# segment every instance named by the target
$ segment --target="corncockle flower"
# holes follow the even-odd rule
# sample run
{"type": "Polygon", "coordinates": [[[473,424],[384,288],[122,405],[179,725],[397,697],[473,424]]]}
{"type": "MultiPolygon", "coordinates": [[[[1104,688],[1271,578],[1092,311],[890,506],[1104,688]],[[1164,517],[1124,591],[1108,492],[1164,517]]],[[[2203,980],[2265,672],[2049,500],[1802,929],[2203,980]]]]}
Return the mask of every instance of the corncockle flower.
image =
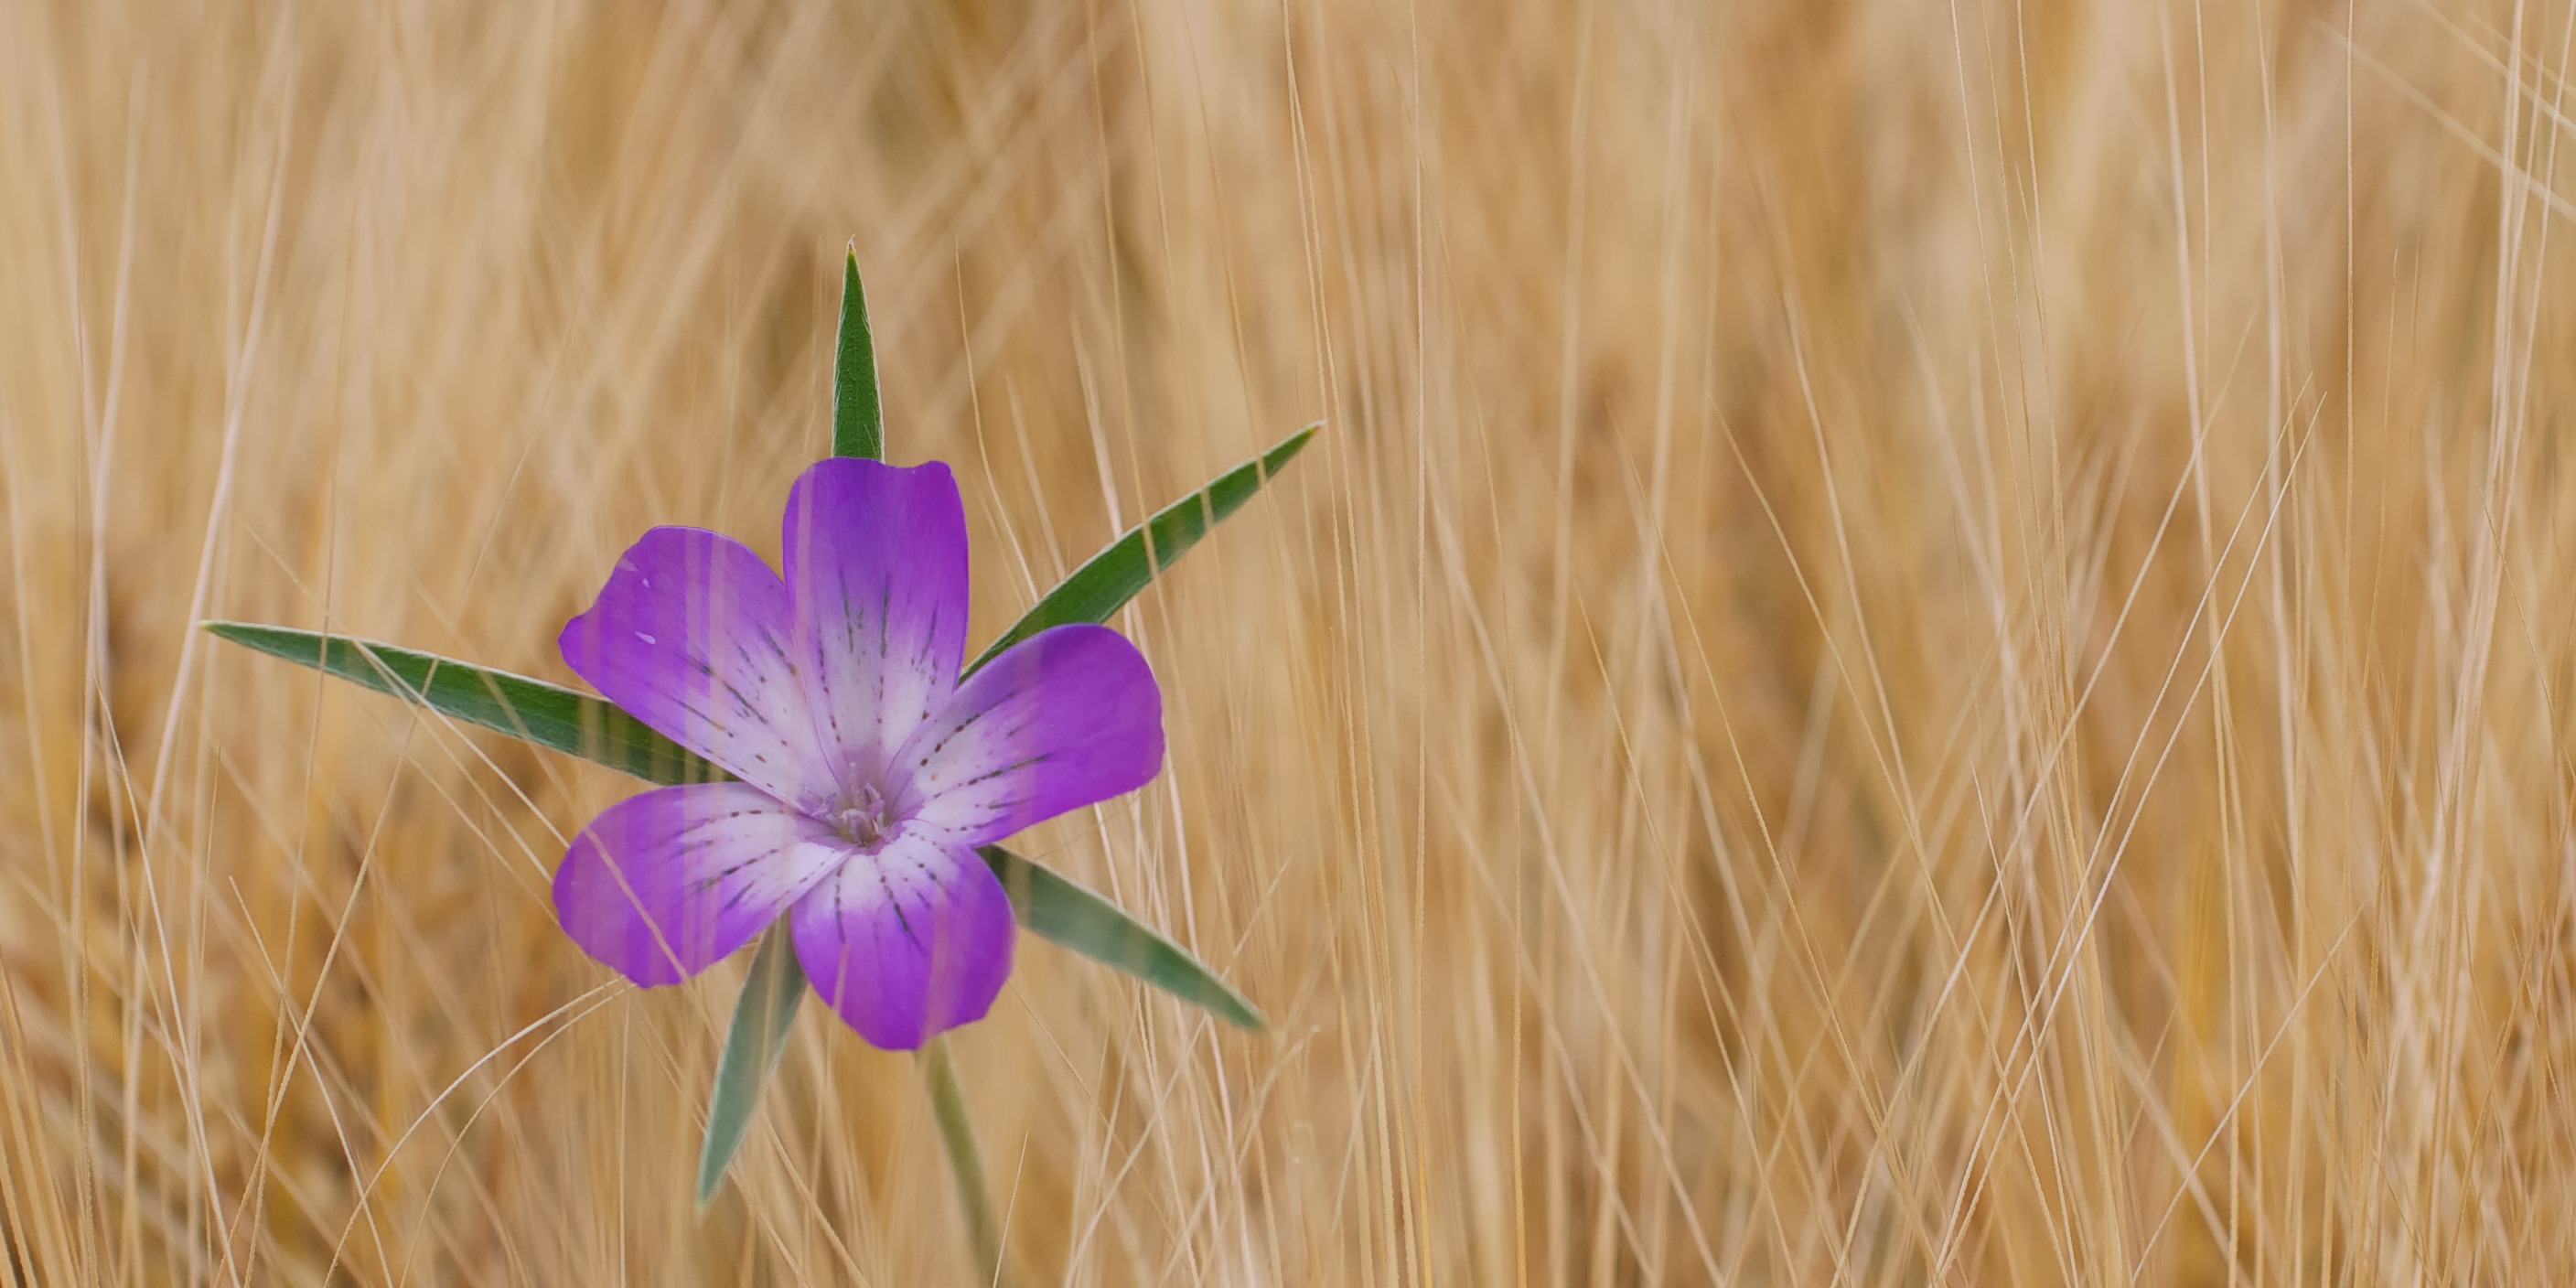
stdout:
{"type": "Polygon", "coordinates": [[[801,966],[824,1001],[872,1045],[905,1050],[986,1013],[1010,971],[1016,926],[1003,886],[974,850],[1033,824],[1140,787],[1157,772],[1163,753],[1160,691],[1136,647],[1104,626],[1062,624],[1029,637],[959,683],[969,608],[967,539],[959,490],[944,464],[899,468],[864,459],[830,458],[811,466],[792,487],[784,518],[784,580],[744,544],[703,528],[655,527],[627,550],[593,606],[568,624],[558,641],[566,663],[612,702],[739,780],[661,787],[613,805],[578,835],[554,881],[562,927],[589,954],[643,986],[675,983],[735,951],[784,913],[801,966]]]}
{"type": "Polygon", "coordinates": [[[1310,425],[1127,530],[1046,594],[969,675],[962,674],[970,595],[963,504],[946,466],[887,467],[871,331],[854,254],[846,258],[833,387],[833,456],[810,467],[791,488],[784,518],[783,578],[745,545],[707,529],[655,527],[625,552],[593,605],[566,626],[558,642],[566,662],[606,698],[385,642],[248,622],[205,622],[214,634],[481,727],[665,784],[607,809],[576,837],[553,880],[561,926],[589,954],[643,986],[677,983],[774,926],[738,999],[715,1073],[696,1179],[703,1212],[740,1147],[808,984],[864,1039],[884,1048],[918,1049],[942,1143],[954,1173],[979,1283],[1004,1284],[1004,1250],[957,1073],[939,1034],[985,1015],[1009,975],[1021,910],[1034,931],[1248,1030],[1262,1029],[1261,1013],[1196,959],[1077,883],[992,844],[1029,825],[1143,786],[1162,763],[1161,694],[1142,655],[1103,622],[1294,458],[1318,430],[1310,425]]]}

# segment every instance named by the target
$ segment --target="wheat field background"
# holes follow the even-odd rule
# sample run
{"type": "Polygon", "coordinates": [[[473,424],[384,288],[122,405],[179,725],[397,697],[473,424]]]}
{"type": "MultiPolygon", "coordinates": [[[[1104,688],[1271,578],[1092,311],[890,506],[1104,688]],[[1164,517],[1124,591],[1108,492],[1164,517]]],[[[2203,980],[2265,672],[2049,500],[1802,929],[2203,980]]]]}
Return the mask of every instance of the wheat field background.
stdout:
{"type": "Polygon", "coordinates": [[[786,483],[828,444],[828,356],[845,244],[869,278],[897,459],[956,465],[974,539],[979,640],[1138,515],[1311,420],[1316,446],[1119,619],[1162,676],[1172,757],[1152,788],[1022,839],[1204,955],[1272,1017],[1251,1037],[1033,938],[991,1019],[956,1036],[1019,1282],[1083,1284],[2407,1285],[2576,1283],[2576,818],[2571,818],[2576,344],[2569,4],[2394,0],[1685,0],[357,5],[0,0],[0,1275],[21,1284],[964,1284],[968,1261],[918,1073],[808,1007],[731,1188],[701,1217],[689,1181],[738,960],[683,988],[638,992],[561,937],[547,891],[568,836],[635,784],[235,649],[190,628],[210,616],[339,629],[570,681],[551,640],[650,524],[718,526],[773,556],[786,483]]]}

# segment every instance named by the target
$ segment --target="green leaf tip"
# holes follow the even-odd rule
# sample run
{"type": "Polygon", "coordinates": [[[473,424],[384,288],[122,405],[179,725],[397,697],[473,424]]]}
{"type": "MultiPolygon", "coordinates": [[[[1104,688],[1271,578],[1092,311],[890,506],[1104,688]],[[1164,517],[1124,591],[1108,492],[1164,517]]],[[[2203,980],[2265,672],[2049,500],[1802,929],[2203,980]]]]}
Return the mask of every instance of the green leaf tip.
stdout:
{"type": "Polygon", "coordinates": [[[833,404],[834,456],[884,460],[884,419],[881,390],[871,330],[854,247],[846,253],[842,303],[837,337],[833,404]]]}
{"type": "Polygon", "coordinates": [[[1320,422],[1306,426],[1133,527],[1080,566],[989,645],[964,670],[970,674],[1013,645],[1049,627],[1062,624],[1104,622],[1203,537],[1218,522],[1233,514],[1303,450],[1321,427],[1320,422]]]}
{"type": "Polygon", "coordinates": [[[809,986],[783,920],[765,933],[735,1006],[710,1095],[705,1136],[696,1177],[696,1203],[701,1214],[710,1205],[745,1138],[763,1092],[773,1076],[792,1029],[792,1020],[809,986]]]}

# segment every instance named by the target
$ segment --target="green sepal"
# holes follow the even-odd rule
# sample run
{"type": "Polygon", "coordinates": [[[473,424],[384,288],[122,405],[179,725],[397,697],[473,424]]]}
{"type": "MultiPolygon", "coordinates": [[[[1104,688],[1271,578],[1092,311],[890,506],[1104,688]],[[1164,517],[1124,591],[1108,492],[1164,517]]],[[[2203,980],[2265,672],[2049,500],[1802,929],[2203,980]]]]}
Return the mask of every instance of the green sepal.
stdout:
{"type": "Polygon", "coordinates": [[[656,784],[720,781],[730,776],[603,699],[539,680],[380,642],[282,627],[210,620],[204,628],[220,638],[390,694],[457,719],[582,757],[656,784]]]}
{"type": "Polygon", "coordinates": [[[964,670],[968,675],[1013,645],[1042,630],[1063,623],[1104,623],[1218,522],[1235,512],[1305,447],[1321,425],[1310,425],[1280,441],[1263,453],[1222,474],[1200,490],[1163,508],[1087,560],[981,652],[964,670]]]}
{"type": "Polygon", "coordinates": [[[701,1211],[711,1202],[745,1137],[763,1091],[783,1054],[796,1010],[809,987],[784,918],[765,933],[735,1006],[711,1091],[705,1135],[696,1180],[696,1200],[701,1211]]]}
{"type": "Polygon", "coordinates": [[[1001,881],[1024,927],[1050,941],[1165,991],[1248,1031],[1261,1032],[1267,1024],[1257,1008],[1196,958],[1085,886],[1000,846],[979,846],[979,853],[1001,881]]]}
{"type": "Polygon", "coordinates": [[[843,297],[837,336],[833,402],[834,456],[884,460],[884,415],[871,329],[854,249],[846,255],[843,297]]]}

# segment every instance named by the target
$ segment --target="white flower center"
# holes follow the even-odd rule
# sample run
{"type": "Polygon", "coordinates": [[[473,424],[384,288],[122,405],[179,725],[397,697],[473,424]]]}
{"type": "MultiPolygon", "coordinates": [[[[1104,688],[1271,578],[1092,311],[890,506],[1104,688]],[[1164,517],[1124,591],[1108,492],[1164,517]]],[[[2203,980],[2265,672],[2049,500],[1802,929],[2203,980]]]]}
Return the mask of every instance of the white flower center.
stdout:
{"type": "Polygon", "coordinates": [[[881,793],[871,786],[864,786],[829,815],[828,820],[843,839],[859,847],[872,847],[883,841],[891,829],[886,803],[881,793]]]}

